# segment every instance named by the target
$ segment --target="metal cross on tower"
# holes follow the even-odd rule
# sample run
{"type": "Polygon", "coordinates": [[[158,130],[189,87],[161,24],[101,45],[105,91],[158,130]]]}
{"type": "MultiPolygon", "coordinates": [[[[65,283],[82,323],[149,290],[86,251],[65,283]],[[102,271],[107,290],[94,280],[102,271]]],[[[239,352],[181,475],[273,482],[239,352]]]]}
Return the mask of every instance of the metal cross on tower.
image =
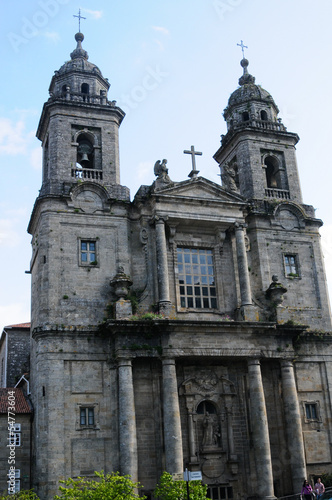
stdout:
{"type": "Polygon", "coordinates": [[[193,178],[193,179],[197,177],[197,175],[199,172],[200,171],[196,170],[196,166],[195,155],[202,155],[202,152],[199,152],[195,151],[193,144],[191,147],[191,150],[184,150],[183,152],[186,154],[190,154],[192,158],[192,170],[188,176],[189,177],[193,178]]]}
{"type": "Polygon", "coordinates": [[[82,16],[81,17],[80,8],[79,11],[78,15],[73,15],[73,17],[77,17],[79,20],[79,32],[81,32],[80,25],[81,18],[82,19],[86,19],[86,18],[82,16]]]}
{"type": "Polygon", "coordinates": [[[244,48],[248,48],[248,47],[244,45],[242,39],[240,44],[237,44],[237,46],[240,46],[242,50],[243,58],[243,59],[245,58],[244,55],[244,48]]]}

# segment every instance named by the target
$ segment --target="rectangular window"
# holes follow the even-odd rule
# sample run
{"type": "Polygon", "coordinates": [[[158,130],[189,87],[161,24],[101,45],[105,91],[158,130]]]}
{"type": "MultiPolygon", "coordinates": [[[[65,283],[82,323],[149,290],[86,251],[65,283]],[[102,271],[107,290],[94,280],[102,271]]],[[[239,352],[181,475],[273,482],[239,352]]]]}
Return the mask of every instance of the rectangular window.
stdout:
{"type": "Polygon", "coordinates": [[[233,498],[233,492],[232,487],[228,486],[220,486],[217,485],[213,486],[208,486],[207,493],[207,498],[209,498],[213,500],[232,500],[233,498]]]}
{"type": "Polygon", "coordinates": [[[96,245],[96,241],[90,240],[81,240],[80,243],[80,263],[83,265],[97,265],[96,245]]]}
{"type": "Polygon", "coordinates": [[[305,406],[306,419],[309,420],[318,420],[318,412],[317,403],[306,403],[305,406]]]}
{"type": "Polygon", "coordinates": [[[14,426],[10,426],[9,429],[9,435],[8,439],[9,445],[14,446],[21,446],[21,424],[14,424],[14,426]]]}
{"type": "Polygon", "coordinates": [[[284,254],[284,260],[285,272],[286,276],[291,277],[298,277],[300,276],[299,272],[298,257],[296,254],[284,254]]]}
{"type": "Polygon", "coordinates": [[[178,272],[178,281],[181,307],[185,308],[206,309],[217,309],[217,299],[212,250],[206,249],[184,248],[177,248],[178,272]]]}
{"type": "Polygon", "coordinates": [[[8,494],[18,493],[20,490],[20,469],[15,469],[14,473],[13,475],[13,471],[9,471],[8,474],[8,494]],[[13,485],[14,487],[14,492],[13,489],[13,485]],[[14,485],[15,483],[15,487],[14,485]]]}
{"type": "Polygon", "coordinates": [[[83,426],[92,427],[95,425],[94,408],[92,407],[81,407],[80,410],[80,425],[83,426]]]}

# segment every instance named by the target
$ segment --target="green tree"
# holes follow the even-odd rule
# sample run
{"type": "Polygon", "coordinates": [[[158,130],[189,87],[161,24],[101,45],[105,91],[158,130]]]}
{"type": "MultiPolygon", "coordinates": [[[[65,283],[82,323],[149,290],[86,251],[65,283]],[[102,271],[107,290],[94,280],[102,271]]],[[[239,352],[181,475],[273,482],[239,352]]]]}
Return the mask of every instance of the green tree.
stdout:
{"type": "Polygon", "coordinates": [[[39,497],[32,491],[34,490],[21,490],[21,491],[14,494],[9,494],[11,495],[4,494],[0,496],[0,500],[39,500],[39,497]]]}
{"type": "MultiPolygon", "coordinates": [[[[186,481],[177,481],[173,480],[172,475],[166,472],[164,472],[160,478],[159,482],[156,487],[154,491],[154,496],[162,500],[187,500],[187,486],[186,481]]],[[[201,481],[189,481],[189,494],[190,500],[206,500],[207,486],[202,484],[201,481]]]]}
{"type": "Polygon", "coordinates": [[[59,486],[60,495],[56,495],[53,499],[58,500],[69,499],[82,500],[127,500],[146,499],[145,495],[140,497],[135,491],[142,486],[138,483],[134,483],[130,478],[130,476],[120,476],[118,472],[105,475],[103,471],[99,472],[94,472],[97,478],[96,480],[79,477],[75,479],[70,478],[65,481],[59,481],[66,486],[59,486]]]}

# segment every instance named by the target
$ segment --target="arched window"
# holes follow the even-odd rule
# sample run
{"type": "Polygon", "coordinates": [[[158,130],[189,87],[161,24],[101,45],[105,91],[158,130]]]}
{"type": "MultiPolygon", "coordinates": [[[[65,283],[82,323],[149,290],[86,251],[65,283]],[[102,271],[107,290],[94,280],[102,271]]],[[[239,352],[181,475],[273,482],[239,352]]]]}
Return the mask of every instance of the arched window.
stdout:
{"type": "Polygon", "coordinates": [[[201,415],[212,414],[217,414],[216,409],[213,403],[209,401],[202,401],[197,407],[196,413],[201,415]]]}
{"type": "Polygon", "coordinates": [[[93,145],[91,141],[85,134],[80,134],[77,140],[78,144],[77,151],[77,162],[82,168],[86,169],[90,169],[94,168],[94,149],[93,145]]]}
{"type": "Polygon", "coordinates": [[[66,94],[66,87],[68,86],[64,85],[62,87],[62,94],[66,94]]]}
{"type": "Polygon", "coordinates": [[[249,121],[249,113],[247,112],[243,112],[242,115],[242,121],[249,121]]]}
{"type": "Polygon", "coordinates": [[[268,120],[268,116],[266,111],[265,110],[261,110],[260,115],[261,115],[261,119],[262,121],[266,121],[268,120]]]}
{"type": "Polygon", "coordinates": [[[264,161],[264,163],[266,166],[266,175],[267,187],[270,188],[282,188],[281,183],[280,174],[279,163],[277,159],[275,157],[271,156],[267,156],[264,161]]]}
{"type": "Polygon", "coordinates": [[[89,94],[89,85],[87,83],[83,83],[81,86],[81,93],[85,94],[89,94]]]}

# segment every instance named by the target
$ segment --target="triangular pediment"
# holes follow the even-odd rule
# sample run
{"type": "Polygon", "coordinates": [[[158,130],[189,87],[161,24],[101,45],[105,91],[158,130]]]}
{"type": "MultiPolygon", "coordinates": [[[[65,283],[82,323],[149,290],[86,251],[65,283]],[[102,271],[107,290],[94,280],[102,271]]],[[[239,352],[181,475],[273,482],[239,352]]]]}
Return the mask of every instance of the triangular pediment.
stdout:
{"type": "Polygon", "coordinates": [[[158,189],[154,189],[153,194],[157,196],[170,197],[175,197],[188,198],[192,200],[205,200],[211,202],[245,203],[245,199],[238,193],[226,191],[224,188],[213,182],[202,177],[198,177],[198,178],[170,184],[162,187],[158,189]]]}

